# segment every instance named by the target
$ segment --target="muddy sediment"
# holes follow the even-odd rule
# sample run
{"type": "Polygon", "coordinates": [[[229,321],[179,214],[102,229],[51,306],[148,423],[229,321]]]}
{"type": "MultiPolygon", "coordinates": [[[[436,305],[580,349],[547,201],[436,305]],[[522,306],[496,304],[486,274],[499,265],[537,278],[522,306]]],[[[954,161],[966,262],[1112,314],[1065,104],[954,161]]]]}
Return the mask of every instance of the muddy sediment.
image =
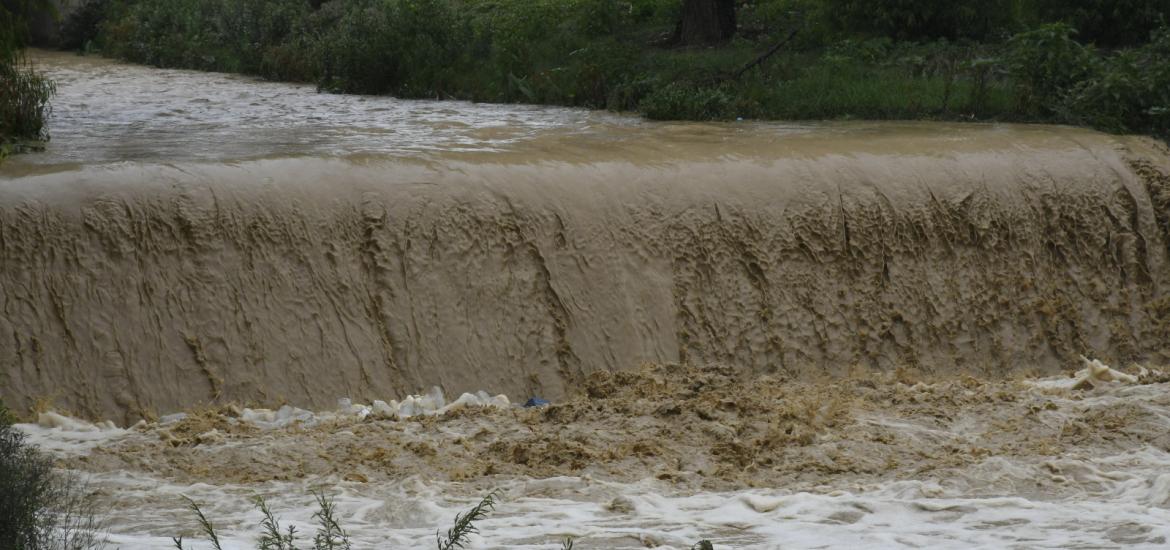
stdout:
{"type": "Polygon", "coordinates": [[[254,484],[326,479],[379,484],[417,476],[431,481],[489,484],[501,480],[572,476],[627,483],[656,478],[682,491],[722,491],[753,487],[784,487],[791,491],[846,489],[907,479],[940,478],[957,484],[967,477],[975,492],[1032,491],[1055,495],[1086,488],[1072,466],[1086,456],[1112,456],[1142,448],[1170,451],[1162,413],[1170,402],[1169,375],[1151,370],[1127,384],[1096,381],[1095,388],[1073,389],[1073,384],[1024,379],[984,381],[971,377],[918,378],[922,373],[857,371],[839,380],[796,381],[780,375],[754,375],[735,368],[714,366],[647,365],[630,371],[589,374],[578,395],[546,408],[468,407],[433,416],[343,415],[266,430],[241,420],[236,407],[197,410],[176,423],[142,426],[133,434],[63,462],[69,468],[91,472],[136,471],[181,483],[254,484]],[[982,469],[996,460],[1017,464],[1016,471],[988,477],[982,469]]]}
{"type": "Polygon", "coordinates": [[[644,362],[733,365],[744,372],[799,380],[857,369],[999,376],[1022,370],[1048,372],[1075,367],[1078,353],[1119,364],[1170,360],[1170,308],[1166,198],[1170,155],[1153,141],[1064,128],[930,125],[816,131],[780,139],[763,127],[698,126],[601,137],[548,134],[504,151],[201,162],[7,166],[0,182],[0,397],[19,408],[41,399],[78,414],[126,421],[205,404],[232,402],[327,407],[344,395],[369,403],[440,384],[448,393],[485,389],[513,396],[563,397],[597,371],[629,369],[644,362]]]}

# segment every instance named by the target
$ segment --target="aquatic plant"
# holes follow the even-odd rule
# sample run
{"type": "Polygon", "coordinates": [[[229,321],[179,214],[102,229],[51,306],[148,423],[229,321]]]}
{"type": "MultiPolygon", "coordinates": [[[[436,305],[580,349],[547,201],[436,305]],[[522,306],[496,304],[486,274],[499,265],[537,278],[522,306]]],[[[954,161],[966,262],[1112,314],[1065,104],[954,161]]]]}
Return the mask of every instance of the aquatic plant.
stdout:
{"type": "Polygon", "coordinates": [[[12,0],[0,3],[0,161],[10,153],[37,148],[34,142],[47,138],[45,122],[49,114],[49,101],[55,91],[54,84],[35,71],[26,63],[22,52],[28,41],[28,20],[35,11],[46,9],[44,0],[12,0]]]}
{"type": "Polygon", "coordinates": [[[55,85],[30,67],[19,57],[15,57],[9,62],[0,61],[0,141],[35,140],[46,138],[45,123],[50,111],[49,100],[55,92],[55,85]]]}

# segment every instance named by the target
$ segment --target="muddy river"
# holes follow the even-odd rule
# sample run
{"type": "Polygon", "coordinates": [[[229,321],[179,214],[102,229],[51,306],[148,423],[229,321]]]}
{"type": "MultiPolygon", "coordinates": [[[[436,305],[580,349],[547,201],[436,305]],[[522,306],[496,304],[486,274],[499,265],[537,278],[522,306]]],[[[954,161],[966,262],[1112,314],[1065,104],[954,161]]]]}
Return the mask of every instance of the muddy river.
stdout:
{"type": "Polygon", "coordinates": [[[708,538],[719,548],[971,548],[1159,548],[1170,542],[1170,150],[1156,140],[1051,126],[921,123],[653,123],[619,114],[555,108],[318,94],[314,88],[229,75],[158,69],[39,51],[32,58],[58,84],[47,151],[9,159],[0,169],[0,397],[15,409],[41,412],[22,430],[90,484],[116,547],[166,549],[179,534],[203,549],[184,495],[202,504],[228,549],[254,548],[261,517],[252,500],[262,495],[280,518],[312,539],[315,490],[332,495],[355,548],[423,547],[489,490],[501,489],[501,500],[472,541],[474,548],[557,548],[570,536],[579,548],[684,548],[708,538]],[[547,407],[521,407],[531,396],[549,399],[547,407]]]}

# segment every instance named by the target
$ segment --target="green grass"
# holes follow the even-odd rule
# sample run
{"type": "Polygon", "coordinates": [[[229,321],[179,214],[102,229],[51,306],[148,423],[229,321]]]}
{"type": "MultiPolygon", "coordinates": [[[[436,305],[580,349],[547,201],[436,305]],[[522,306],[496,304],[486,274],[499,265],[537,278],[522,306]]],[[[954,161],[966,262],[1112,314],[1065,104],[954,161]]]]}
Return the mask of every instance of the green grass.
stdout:
{"type": "Polygon", "coordinates": [[[940,76],[908,77],[903,70],[874,68],[852,64],[826,64],[810,67],[797,78],[781,82],[760,82],[746,84],[743,96],[760,110],[750,114],[759,118],[796,119],[864,118],[873,119],[971,118],[976,119],[1013,118],[1011,91],[1002,83],[989,84],[981,88],[968,78],[940,76]]]}

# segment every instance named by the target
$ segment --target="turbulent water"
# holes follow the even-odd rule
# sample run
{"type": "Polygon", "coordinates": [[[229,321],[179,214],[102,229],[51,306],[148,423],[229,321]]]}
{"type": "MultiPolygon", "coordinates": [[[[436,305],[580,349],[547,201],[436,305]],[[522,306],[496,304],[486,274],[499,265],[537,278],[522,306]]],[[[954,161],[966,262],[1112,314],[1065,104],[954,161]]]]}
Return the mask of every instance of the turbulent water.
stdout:
{"type": "MultiPolygon", "coordinates": [[[[406,423],[376,416],[243,431],[238,411],[220,411],[185,435],[164,421],[132,431],[26,427],[71,468],[92,474],[101,499],[126,512],[114,517],[115,540],[126,546],[166,546],[168,534],[190,531],[178,492],[197,497],[227,521],[237,548],[248,545],[249,495],[274,495],[291,521],[309,521],[310,487],[334,487],[361,543],[430,544],[433,530],[492,486],[505,487],[509,502],[484,527],[478,546],[557,547],[557,536],[576,535],[586,547],[688,546],[703,535],[731,547],[875,545],[1090,547],[1167,542],[1167,382],[1158,377],[1057,388],[1010,380],[1072,372],[1086,355],[1116,365],[1162,366],[1170,360],[1170,152],[1159,142],[1061,127],[919,123],[763,124],[657,124],[617,115],[573,110],[317,94],[312,88],[224,75],[152,69],[42,52],[33,58],[59,84],[48,151],[9,160],[0,172],[0,398],[22,410],[36,404],[125,425],[177,411],[230,404],[329,410],[341,396],[373,404],[439,385],[449,395],[484,389],[521,401],[536,394],[562,403],[542,413],[509,409],[444,414],[406,423]],[[610,371],[673,363],[731,368],[686,376],[697,383],[628,395],[597,389],[610,371]],[[401,441],[384,464],[363,454],[381,442],[420,433],[427,437],[401,441]],[[1038,425],[1005,429],[1030,414],[1038,425]],[[908,403],[933,403],[929,411],[902,409],[908,403]]],[[[683,374],[667,369],[625,382],[642,389],[683,374]]]]}
{"type": "Polygon", "coordinates": [[[717,548],[837,548],[860,544],[878,548],[1164,548],[1170,535],[1170,377],[1162,372],[1113,383],[1093,377],[987,382],[971,378],[926,382],[871,373],[828,382],[804,383],[773,376],[746,376],[727,368],[648,367],[632,373],[590,376],[583,396],[542,410],[473,406],[404,418],[349,404],[338,412],[205,410],[122,431],[43,414],[39,425],[23,425],[33,441],[62,456],[62,466],[88,473],[101,503],[111,508],[112,541],[125,547],[164,548],[174,535],[200,536],[183,496],[199,501],[230,549],[253,545],[261,517],[251,499],[262,495],[283,520],[305,534],[314,532],[314,490],[331,493],[357,548],[420,548],[432,545],[434,533],[493,489],[501,490],[501,502],[473,540],[474,548],[559,548],[564,537],[575,537],[577,548],[687,548],[700,539],[714,540],[717,548]]]}

